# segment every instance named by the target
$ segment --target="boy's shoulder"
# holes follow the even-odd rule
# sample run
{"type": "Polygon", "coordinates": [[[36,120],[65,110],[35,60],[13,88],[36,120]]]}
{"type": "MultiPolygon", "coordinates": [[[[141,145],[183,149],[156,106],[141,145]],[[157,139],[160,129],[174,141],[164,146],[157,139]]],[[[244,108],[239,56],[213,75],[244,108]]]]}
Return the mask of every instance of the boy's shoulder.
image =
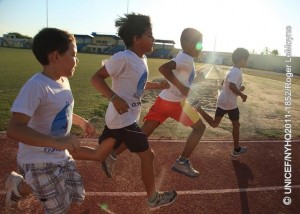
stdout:
{"type": "Polygon", "coordinates": [[[228,73],[241,73],[242,72],[241,69],[233,66],[234,67],[229,68],[228,73]]]}
{"type": "Polygon", "coordinates": [[[192,58],[190,55],[189,55],[183,52],[180,52],[175,56],[176,57],[170,60],[177,62],[176,63],[190,64],[193,64],[194,62],[193,56],[192,58]]]}

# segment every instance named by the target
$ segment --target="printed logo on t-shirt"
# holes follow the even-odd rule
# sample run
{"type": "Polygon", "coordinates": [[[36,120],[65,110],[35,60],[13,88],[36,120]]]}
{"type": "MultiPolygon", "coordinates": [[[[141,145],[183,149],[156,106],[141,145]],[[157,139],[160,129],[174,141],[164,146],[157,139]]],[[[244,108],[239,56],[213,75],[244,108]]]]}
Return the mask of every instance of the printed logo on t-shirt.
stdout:
{"type": "MultiPolygon", "coordinates": [[[[69,132],[71,127],[71,123],[69,123],[70,119],[72,115],[72,109],[71,105],[67,102],[64,108],[57,114],[52,123],[51,130],[51,135],[54,136],[64,136],[69,132]]],[[[50,152],[58,151],[54,148],[44,148],[44,151],[49,153],[50,152]]]]}
{"type": "Polygon", "coordinates": [[[71,105],[67,102],[64,108],[57,114],[52,123],[51,130],[51,135],[54,136],[64,136],[70,129],[71,124],[69,124],[70,118],[72,115],[72,110],[71,105]]]}
{"type": "Polygon", "coordinates": [[[190,86],[192,84],[195,77],[195,70],[193,69],[190,75],[188,81],[190,86]]]}
{"type": "Polygon", "coordinates": [[[134,96],[140,98],[143,94],[145,86],[147,81],[148,73],[149,72],[145,71],[144,72],[140,78],[137,85],[137,90],[134,96]]]}

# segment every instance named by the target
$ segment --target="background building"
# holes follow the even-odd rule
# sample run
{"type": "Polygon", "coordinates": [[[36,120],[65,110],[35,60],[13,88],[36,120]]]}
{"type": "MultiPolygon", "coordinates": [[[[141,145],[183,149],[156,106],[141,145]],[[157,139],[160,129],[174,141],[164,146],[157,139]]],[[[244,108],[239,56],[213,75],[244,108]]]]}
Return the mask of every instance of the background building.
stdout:
{"type": "MultiPolygon", "coordinates": [[[[106,54],[111,55],[126,49],[125,45],[122,39],[116,35],[110,34],[99,34],[94,31],[91,35],[75,34],[78,52],[101,54],[106,54]]],[[[268,70],[285,73],[286,69],[286,64],[291,65],[293,74],[300,75],[300,57],[291,57],[290,62],[284,62],[288,59],[284,56],[264,55],[254,54],[250,54],[247,66],[249,68],[264,70],[268,70]]],[[[173,40],[156,39],[152,53],[145,54],[150,58],[160,58],[171,59],[177,55],[180,50],[174,47],[175,43],[173,40]]],[[[201,55],[195,60],[197,62],[210,64],[232,66],[232,58],[231,60],[232,53],[226,52],[222,52],[202,51],[201,55]]],[[[22,35],[19,33],[8,33],[0,37],[0,47],[25,48],[31,48],[32,44],[32,38],[22,35]]]]}

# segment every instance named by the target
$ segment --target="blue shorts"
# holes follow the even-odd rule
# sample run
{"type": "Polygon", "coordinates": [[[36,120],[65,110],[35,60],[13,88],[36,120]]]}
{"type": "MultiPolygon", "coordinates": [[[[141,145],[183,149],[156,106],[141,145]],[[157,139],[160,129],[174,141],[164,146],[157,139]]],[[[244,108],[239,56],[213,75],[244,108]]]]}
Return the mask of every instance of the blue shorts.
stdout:
{"type": "Polygon", "coordinates": [[[99,144],[106,139],[111,138],[117,139],[113,149],[117,149],[123,142],[125,144],[128,149],[132,152],[136,153],[143,152],[149,149],[149,143],[146,135],[140,128],[136,123],[133,124],[123,128],[117,129],[109,129],[106,125],[103,131],[101,136],[99,138],[99,144]]]}
{"type": "Polygon", "coordinates": [[[222,117],[226,114],[228,114],[230,120],[233,121],[238,121],[239,119],[239,108],[237,108],[229,110],[225,110],[221,108],[217,107],[215,114],[215,118],[218,117],[222,117]]]}

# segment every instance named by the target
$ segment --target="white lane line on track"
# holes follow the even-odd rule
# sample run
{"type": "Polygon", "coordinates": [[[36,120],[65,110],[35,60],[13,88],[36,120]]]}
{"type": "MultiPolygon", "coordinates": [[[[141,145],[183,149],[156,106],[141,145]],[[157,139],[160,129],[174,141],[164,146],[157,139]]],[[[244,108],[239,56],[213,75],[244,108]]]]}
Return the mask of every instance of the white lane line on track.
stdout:
{"type": "MultiPolygon", "coordinates": [[[[182,195],[195,195],[216,194],[233,193],[262,192],[275,191],[284,190],[284,186],[275,186],[271,187],[263,187],[251,188],[231,189],[226,189],[206,190],[193,190],[181,191],[177,191],[177,194],[182,195]]],[[[146,196],[146,192],[86,192],[87,197],[88,196],[104,196],[113,197],[111,196],[120,197],[133,197],[146,196]]],[[[300,189],[300,185],[294,185],[293,184],[292,189],[300,189]]],[[[5,194],[5,191],[1,190],[0,192],[1,196],[5,194]]]]}

